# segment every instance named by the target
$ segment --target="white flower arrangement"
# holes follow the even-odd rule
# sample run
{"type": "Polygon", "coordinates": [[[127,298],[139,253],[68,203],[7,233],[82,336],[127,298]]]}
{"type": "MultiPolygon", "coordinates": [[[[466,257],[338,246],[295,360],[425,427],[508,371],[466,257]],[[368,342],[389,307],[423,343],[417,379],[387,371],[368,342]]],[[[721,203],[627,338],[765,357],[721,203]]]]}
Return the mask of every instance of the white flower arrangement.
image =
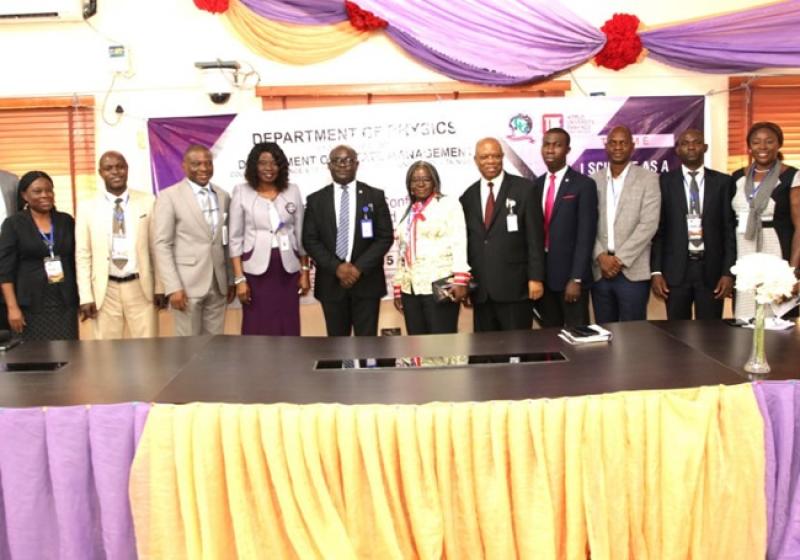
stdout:
{"type": "Polygon", "coordinates": [[[793,269],[788,262],[775,255],[764,253],[753,253],[739,258],[730,271],[737,277],[735,286],[738,291],[751,292],[755,295],[756,302],[760,304],[778,303],[785,297],[791,296],[796,280],[793,269]]]}

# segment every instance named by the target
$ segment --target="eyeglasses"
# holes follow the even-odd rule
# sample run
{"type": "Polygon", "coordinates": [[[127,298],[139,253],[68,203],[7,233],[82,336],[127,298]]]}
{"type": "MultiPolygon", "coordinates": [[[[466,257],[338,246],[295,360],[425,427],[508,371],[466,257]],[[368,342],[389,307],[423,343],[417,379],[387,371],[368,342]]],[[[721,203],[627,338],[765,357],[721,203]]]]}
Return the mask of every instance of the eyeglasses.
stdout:
{"type": "Polygon", "coordinates": [[[410,183],[415,184],[431,184],[433,183],[433,179],[429,177],[415,177],[410,180],[410,183]]]}
{"type": "Polygon", "coordinates": [[[338,166],[349,166],[355,164],[358,160],[354,157],[336,157],[330,159],[330,164],[338,166]]]}

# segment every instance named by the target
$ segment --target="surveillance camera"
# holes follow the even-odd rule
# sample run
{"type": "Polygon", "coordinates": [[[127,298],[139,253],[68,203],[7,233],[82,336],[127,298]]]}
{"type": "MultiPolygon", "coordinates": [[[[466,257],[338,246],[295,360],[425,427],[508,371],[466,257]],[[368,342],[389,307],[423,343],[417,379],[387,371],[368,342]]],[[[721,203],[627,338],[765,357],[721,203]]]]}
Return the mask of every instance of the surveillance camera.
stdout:
{"type": "Polygon", "coordinates": [[[231,96],[231,92],[216,92],[208,94],[210,99],[213,103],[218,105],[225,104],[229,100],[231,96]]]}
{"type": "Polygon", "coordinates": [[[201,72],[203,88],[213,103],[218,104],[223,104],[229,101],[233,88],[238,86],[238,74],[239,64],[234,61],[227,62],[219,60],[215,62],[203,63],[196,63],[195,65],[201,72]]]}

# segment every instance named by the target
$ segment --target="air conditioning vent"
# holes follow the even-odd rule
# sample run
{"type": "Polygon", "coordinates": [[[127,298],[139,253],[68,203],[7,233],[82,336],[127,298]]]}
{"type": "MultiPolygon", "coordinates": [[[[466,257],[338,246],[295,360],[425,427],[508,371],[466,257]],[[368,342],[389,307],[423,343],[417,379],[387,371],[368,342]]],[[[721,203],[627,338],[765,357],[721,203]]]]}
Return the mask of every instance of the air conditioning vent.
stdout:
{"type": "Polygon", "coordinates": [[[0,23],[50,22],[69,21],[79,21],[92,16],[96,11],[96,0],[0,0],[0,23]]]}

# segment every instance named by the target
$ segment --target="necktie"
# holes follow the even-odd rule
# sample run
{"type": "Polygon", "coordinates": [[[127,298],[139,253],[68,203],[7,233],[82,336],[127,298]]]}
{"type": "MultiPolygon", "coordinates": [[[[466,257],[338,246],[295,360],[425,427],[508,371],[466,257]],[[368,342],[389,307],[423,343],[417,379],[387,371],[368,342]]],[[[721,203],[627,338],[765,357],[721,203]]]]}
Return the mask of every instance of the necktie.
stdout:
{"type": "Polygon", "coordinates": [[[341,260],[346,261],[349,247],[349,198],[348,185],[343,185],[340,201],[339,214],[336,241],[336,254],[341,260]]]}
{"type": "Polygon", "coordinates": [[[201,195],[200,199],[201,203],[201,209],[205,219],[212,233],[213,233],[215,228],[214,219],[214,209],[211,202],[210,192],[208,187],[201,187],[200,191],[201,195]]]}
{"type": "MultiPolygon", "coordinates": [[[[126,235],[124,210],[122,206],[123,198],[116,198],[113,211],[112,232],[112,238],[124,238],[126,235]]],[[[123,269],[129,259],[123,254],[117,254],[112,251],[112,263],[118,268],[123,269]]]]}
{"type": "Polygon", "coordinates": [[[484,224],[486,229],[488,229],[491,223],[493,214],[494,213],[495,199],[493,192],[493,182],[488,182],[487,185],[489,189],[489,194],[486,202],[484,216],[484,224]]]}
{"type": "Polygon", "coordinates": [[[550,178],[545,200],[544,217],[544,232],[545,248],[549,248],[549,231],[550,221],[554,204],[556,186],[555,181],[556,177],[555,174],[550,174],[550,178]]]}
{"type": "Polygon", "coordinates": [[[690,171],[689,174],[691,176],[690,185],[690,214],[700,215],[699,192],[699,188],[697,183],[696,178],[698,171],[690,171]]]}

